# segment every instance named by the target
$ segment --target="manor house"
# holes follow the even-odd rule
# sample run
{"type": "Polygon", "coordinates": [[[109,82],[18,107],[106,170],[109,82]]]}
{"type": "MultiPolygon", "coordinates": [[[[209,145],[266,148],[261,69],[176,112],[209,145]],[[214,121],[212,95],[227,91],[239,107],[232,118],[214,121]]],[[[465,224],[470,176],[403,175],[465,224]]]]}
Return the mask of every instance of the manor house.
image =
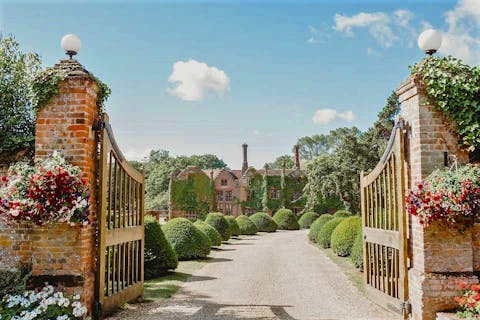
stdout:
{"type": "Polygon", "coordinates": [[[194,166],[190,166],[183,170],[178,170],[172,174],[170,182],[170,193],[169,218],[184,217],[194,220],[199,216],[214,211],[229,215],[238,216],[243,214],[250,215],[258,211],[265,211],[271,215],[278,209],[283,207],[288,208],[297,214],[303,210],[305,203],[302,193],[306,180],[304,173],[300,166],[298,145],[294,146],[295,169],[286,169],[284,165],[282,169],[269,169],[268,165],[258,170],[248,165],[247,144],[243,144],[243,162],[241,170],[214,169],[202,170],[194,166]]]}

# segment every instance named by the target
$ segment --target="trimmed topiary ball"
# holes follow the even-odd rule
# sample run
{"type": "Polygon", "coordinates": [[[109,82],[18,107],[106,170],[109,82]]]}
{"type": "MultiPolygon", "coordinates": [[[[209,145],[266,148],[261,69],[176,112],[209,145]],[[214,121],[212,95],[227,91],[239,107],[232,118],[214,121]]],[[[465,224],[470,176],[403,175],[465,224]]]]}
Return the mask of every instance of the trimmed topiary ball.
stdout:
{"type": "Polygon", "coordinates": [[[244,215],[241,215],[236,218],[239,228],[241,236],[242,235],[251,235],[256,234],[258,230],[256,226],[248,217],[244,215]]]}
{"type": "Polygon", "coordinates": [[[162,231],[161,226],[155,218],[151,216],[145,216],[144,227],[145,231],[144,264],[144,275],[146,279],[149,279],[157,277],[169,270],[174,269],[178,266],[178,258],[176,253],[162,231]]]}
{"type": "Polygon", "coordinates": [[[228,215],[226,215],[225,218],[227,221],[230,227],[230,232],[231,236],[236,236],[240,235],[240,229],[235,217],[228,215]]]}
{"type": "Polygon", "coordinates": [[[221,246],[222,240],[221,235],[217,232],[218,231],[209,224],[201,220],[197,220],[194,224],[197,228],[206,234],[209,238],[212,247],[213,246],[221,246]]]}
{"type": "Polygon", "coordinates": [[[273,217],[273,220],[277,223],[278,227],[278,229],[285,230],[297,230],[301,227],[300,226],[294,213],[289,209],[281,209],[277,211],[273,217]]]}
{"type": "Polygon", "coordinates": [[[354,242],[357,235],[361,230],[361,221],[360,217],[356,216],[352,216],[347,218],[338,225],[334,230],[331,237],[331,247],[333,252],[340,256],[349,256],[354,242]]]}
{"type": "Polygon", "coordinates": [[[330,214],[323,214],[318,218],[314,221],[310,227],[309,234],[308,236],[310,241],[315,242],[316,242],[318,235],[318,234],[323,226],[329,221],[335,218],[334,217],[334,216],[330,214]]]}
{"type": "Polygon", "coordinates": [[[345,218],[334,218],[326,223],[320,230],[317,237],[316,242],[321,246],[324,248],[329,248],[331,243],[331,236],[334,230],[345,218]]]}
{"type": "Polygon", "coordinates": [[[230,226],[223,214],[218,212],[213,212],[215,213],[209,213],[204,221],[209,224],[213,227],[218,231],[222,238],[222,241],[228,241],[231,235],[230,232],[230,226]]]}
{"type": "Polygon", "coordinates": [[[339,210],[334,213],[334,217],[349,217],[353,215],[352,213],[346,210],[339,210]]]}
{"type": "Polygon", "coordinates": [[[350,257],[349,257],[352,262],[355,266],[356,267],[360,269],[363,269],[363,234],[361,229],[357,234],[351,250],[350,257]]]}
{"type": "Polygon", "coordinates": [[[177,254],[179,260],[189,260],[199,258],[205,258],[210,252],[211,243],[207,235],[196,227],[190,220],[183,218],[174,218],[166,224],[162,226],[162,230],[164,233],[166,238],[170,243],[177,254]]]}
{"type": "Polygon", "coordinates": [[[260,232],[275,232],[278,228],[278,226],[276,222],[267,214],[263,212],[258,212],[249,217],[251,218],[250,219],[255,225],[260,232]]]}
{"type": "Polygon", "coordinates": [[[318,214],[314,212],[308,212],[304,214],[303,214],[299,220],[298,221],[301,229],[308,229],[317,218],[319,218],[319,214],[318,214]]]}

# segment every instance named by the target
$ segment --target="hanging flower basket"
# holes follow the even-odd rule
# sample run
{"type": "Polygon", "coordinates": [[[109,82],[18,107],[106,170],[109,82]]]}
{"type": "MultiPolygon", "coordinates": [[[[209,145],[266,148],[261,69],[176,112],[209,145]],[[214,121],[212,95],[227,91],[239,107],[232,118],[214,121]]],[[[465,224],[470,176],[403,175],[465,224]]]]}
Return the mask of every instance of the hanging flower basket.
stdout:
{"type": "Polygon", "coordinates": [[[81,170],[77,167],[68,164],[59,153],[55,152],[48,158],[34,166],[24,163],[18,163],[10,167],[8,174],[2,178],[0,186],[0,216],[7,224],[18,223],[24,223],[42,226],[57,222],[73,225],[84,225],[89,224],[89,192],[85,179],[81,178],[81,170]]]}

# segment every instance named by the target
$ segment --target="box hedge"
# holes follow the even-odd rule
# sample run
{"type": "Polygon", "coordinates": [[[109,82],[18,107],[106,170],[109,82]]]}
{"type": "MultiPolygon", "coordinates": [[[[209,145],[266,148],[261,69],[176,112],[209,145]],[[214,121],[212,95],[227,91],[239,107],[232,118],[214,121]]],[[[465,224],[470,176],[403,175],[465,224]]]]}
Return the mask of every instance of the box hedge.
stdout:
{"type": "Polygon", "coordinates": [[[334,216],[330,214],[322,214],[321,216],[314,221],[310,227],[309,234],[308,236],[310,241],[315,242],[316,242],[318,235],[318,234],[323,226],[329,221],[335,218],[334,217],[334,216]]]}
{"type": "Polygon", "coordinates": [[[349,256],[356,237],[361,230],[361,221],[360,217],[356,216],[352,216],[347,218],[338,225],[334,230],[331,237],[331,248],[337,255],[342,256],[349,256]]]}
{"type": "Polygon", "coordinates": [[[170,243],[177,254],[179,260],[189,260],[199,258],[205,258],[210,252],[211,243],[207,235],[196,227],[190,220],[183,218],[174,218],[166,224],[162,226],[162,231],[164,232],[165,236],[170,243]]]}
{"type": "Polygon", "coordinates": [[[278,226],[276,222],[267,214],[263,212],[258,212],[250,216],[250,220],[255,224],[259,232],[275,232],[278,228],[278,226]]]}
{"type": "Polygon", "coordinates": [[[301,229],[306,229],[310,228],[311,224],[318,218],[319,218],[319,214],[318,214],[314,212],[306,212],[306,213],[302,215],[298,221],[301,229]]]}
{"type": "Polygon", "coordinates": [[[230,227],[230,232],[231,236],[236,236],[240,235],[240,229],[235,217],[228,215],[226,215],[225,218],[227,221],[230,227]]]}
{"type": "Polygon", "coordinates": [[[360,269],[363,269],[363,234],[361,229],[357,234],[351,250],[350,259],[355,266],[360,269]]]}
{"type": "Polygon", "coordinates": [[[334,230],[345,218],[336,217],[329,221],[321,228],[319,232],[316,240],[317,244],[318,244],[324,248],[329,248],[331,243],[331,236],[334,230]]]}
{"type": "Polygon", "coordinates": [[[209,238],[212,247],[213,246],[221,246],[222,242],[222,240],[221,236],[216,229],[211,226],[211,225],[201,220],[197,220],[194,224],[197,228],[205,233],[209,238]]]}
{"type": "Polygon", "coordinates": [[[228,241],[231,235],[230,232],[230,226],[229,224],[222,213],[217,212],[213,212],[208,214],[205,220],[205,222],[209,224],[213,227],[218,231],[222,238],[222,241],[228,241]]]}
{"type": "Polygon", "coordinates": [[[178,258],[176,253],[166,238],[158,221],[153,216],[145,216],[144,227],[145,231],[144,264],[144,275],[146,279],[149,279],[157,277],[163,274],[169,270],[174,269],[178,266],[178,258]]]}
{"type": "Polygon", "coordinates": [[[339,210],[334,213],[334,217],[349,217],[353,215],[352,213],[346,210],[339,210]]]}
{"type": "Polygon", "coordinates": [[[255,234],[259,231],[258,230],[255,224],[248,217],[244,215],[241,215],[236,218],[239,228],[241,236],[242,235],[251,235],[255,234]]]}
{"type": "Polygon", "coordinates": [[[300,227],[295,214],[289,209],[280,209],[274,214],[273,219],[277,224],[278,225],[278,229],[285,230],[298,230],[300,227]]]}

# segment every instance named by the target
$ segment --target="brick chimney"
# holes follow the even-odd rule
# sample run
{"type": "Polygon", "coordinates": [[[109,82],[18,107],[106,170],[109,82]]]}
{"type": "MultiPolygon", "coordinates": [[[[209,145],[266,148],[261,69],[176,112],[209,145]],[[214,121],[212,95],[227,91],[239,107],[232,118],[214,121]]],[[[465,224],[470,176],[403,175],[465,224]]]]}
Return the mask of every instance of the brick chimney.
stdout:
{"type": "Polygon", "coordinates": [[[248,167],[247,150],[248,146],[245,142],[242,146],[243,150],[243,157],[242,172],[242,176],[245,173],[249,166],[248,167]]]}
{"type": "Polygon", "coordinates": [[[299,153],[299,146],[297,143],[294,147],[295,163],[295,165],[296,169],[300,170],[300,166],[299,153]]]}

